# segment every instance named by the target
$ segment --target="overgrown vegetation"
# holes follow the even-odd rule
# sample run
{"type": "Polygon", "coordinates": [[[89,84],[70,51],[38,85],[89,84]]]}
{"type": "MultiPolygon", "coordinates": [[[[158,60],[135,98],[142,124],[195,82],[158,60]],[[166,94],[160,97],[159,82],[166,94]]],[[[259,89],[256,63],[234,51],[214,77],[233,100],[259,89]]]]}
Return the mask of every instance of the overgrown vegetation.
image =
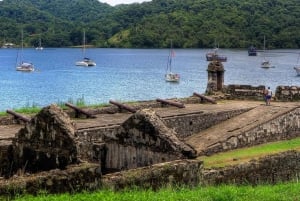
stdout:
{"type": "Polygon", "coordinates": [[[149,190],[127,190],[119,192],[115,192],[110,190],[104,190],[97,192],[89,192],[69,195],[71,194],[51,195],[44,194],[37,196],[31,196],[27,195],[16,198],[15,201],[77,201],[81,200],[88,201],[138,201],[209,201],[256,201],[260,200],[269,201],[294,201],[300,199],[299,189],[300,185],[299,183],[285,183],[276,185],[242,186],[226,185],[214,187],[181,188],[164,188],[157,191],[149,190]]]}
{"type": "Polygon", "coordinates": [[[232,165],[248,161],[252,159],[257,159],[264,156],[278,153],[290,150],[300,150],[300,138],[296,138],[290,140],[274,142],[260,145],[247,148],[239,149],[226,152],[219,153],[208,157],[206,156],[199,157],[199,159],[204,161],[204,165],[206,168],[211,167],[223,167],[227,165],[232,165]]]}
{"type": "Polygon", "coordinates": [[[211,48],[215,41],[220,47],[233,48],[243,48],[253,45],[262,48],[264,34],[267,39],[267,48],[300,48],[300,0],[264,0],[260,1],[250,0],[154,0],[140,4],[121,5],[113,7],[95,0],[53,0],[49,1],[41,0],[2,0],[0,4],[0,41],[12,42],[20,45],[20,31],[24,30],[25,46],[37,46],[40,36],[44,47],[56,47],[77,46],[82,44],[82,33],[85,28],[87,44],[93,45],[97,47],[160,48],[168,48],[172,38],[174,48],[211,48]]]}

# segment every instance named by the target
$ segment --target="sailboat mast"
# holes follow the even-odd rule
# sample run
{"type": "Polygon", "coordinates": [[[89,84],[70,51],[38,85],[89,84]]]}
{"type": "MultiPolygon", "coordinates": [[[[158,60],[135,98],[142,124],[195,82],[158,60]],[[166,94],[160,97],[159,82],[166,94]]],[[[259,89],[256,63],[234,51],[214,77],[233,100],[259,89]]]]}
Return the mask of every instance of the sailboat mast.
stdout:
{"type": "Polygon", "coordinates": [[[86,43],[85,39],[86,41],[85,36],[85,29],[83,32],[83,55],[85,58],[85,41],[86,43]]]}
{"type": "Polygon", "coordinates": [[[24,47],[23,42],[24,44],[23,37],[24,37],[23,34],[23,28],[21,31],[21,50],[20,61],[22,64],[23,60],[23,45],[24,47]]]}

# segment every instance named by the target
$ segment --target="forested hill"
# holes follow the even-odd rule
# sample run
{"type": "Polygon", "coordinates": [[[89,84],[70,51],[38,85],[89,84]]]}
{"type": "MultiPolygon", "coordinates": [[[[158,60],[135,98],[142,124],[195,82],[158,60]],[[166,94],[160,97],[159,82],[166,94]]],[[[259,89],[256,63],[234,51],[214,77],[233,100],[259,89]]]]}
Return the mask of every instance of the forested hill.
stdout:
{"type": "Polygon", "coordinates": [[[23,29],[25,46],[36,46],[40,37],[44,47],[60,47],[81,45],[82,41],[82,33],[85,29],[88,44],[98,47],[158,48],[168,47],[172,39],[174,47],[195,48],[213,47],[216,40],[219,46],[225,48],[245,48],[252,45],[262,48],[264,34],[267,39],[267,48],[300,48],[300,0],[294,0],[167,0],[154,0],[140,4],[121,5],[113,7],[95,0],[2,0],[0,4],[0,41],[20,44],[20,34],[23,29]]]}

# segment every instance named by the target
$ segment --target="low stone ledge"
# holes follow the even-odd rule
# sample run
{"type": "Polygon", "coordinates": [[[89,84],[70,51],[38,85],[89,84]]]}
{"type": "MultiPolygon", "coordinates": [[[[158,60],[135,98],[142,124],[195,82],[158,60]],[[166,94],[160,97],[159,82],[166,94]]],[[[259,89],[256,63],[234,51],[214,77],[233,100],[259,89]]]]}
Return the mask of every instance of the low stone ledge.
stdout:
{"type": "Polygon", "coordinates": [[[203,166],[203,162],[196,160],[177,160],[175,161],[167,162],[145,167],[123,171],[116,173],[104,175],[102,179],[102,187],[117,190],[133,187],[149,188],[153,189],[157,189],[164,186],[176,186],[180,185],[195,186],[199,184],[200,180],[200,173],[203,166]]]}
{"type": "Polygon", "coordinates": [[[300,169],[300,153],[292,150],[276,154],[263,157],[257,160],[252,160],[246,163],[219,168],[203,169],[203,179],[201,183],[203,185],[233,184],[249,184],[253,185],[262,184],[274,184],[279,182],[290,181],[299,179],[300,169]]]}
{"type": "Polygon", "coordinates": [[[31,194],[36,194],[42,191],[46,191],[48,193],[56,193],[75,192],[79,192],[85,190],[94,190],[99,188],[101,183],[101,175],[100,170],[98,164],[84,163],[80,163],[82,164],[68,166],[66,170],[59,170],[57,169],[45,172],[41,172],[36,174],[29,174],[22,176],[15,176],[10,179],[0,179],[0,195],[5,196],[5,195],[10,196],[19,195],[24,193],[31,194]]]}

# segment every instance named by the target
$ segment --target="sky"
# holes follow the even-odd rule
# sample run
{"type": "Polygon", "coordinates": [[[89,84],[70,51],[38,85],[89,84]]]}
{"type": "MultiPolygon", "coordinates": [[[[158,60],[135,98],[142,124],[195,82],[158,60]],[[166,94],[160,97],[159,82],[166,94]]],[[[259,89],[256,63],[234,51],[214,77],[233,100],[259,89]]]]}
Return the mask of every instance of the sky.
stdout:
{"type": "Polygon", "coordinates": [[[120,4],[127,4],[136,3],[140,3],[148,1],[152,1],[150,0],[98,0],[103,3],[107,3],[111,5],[112,6],[114,6],[120,4]]]}

